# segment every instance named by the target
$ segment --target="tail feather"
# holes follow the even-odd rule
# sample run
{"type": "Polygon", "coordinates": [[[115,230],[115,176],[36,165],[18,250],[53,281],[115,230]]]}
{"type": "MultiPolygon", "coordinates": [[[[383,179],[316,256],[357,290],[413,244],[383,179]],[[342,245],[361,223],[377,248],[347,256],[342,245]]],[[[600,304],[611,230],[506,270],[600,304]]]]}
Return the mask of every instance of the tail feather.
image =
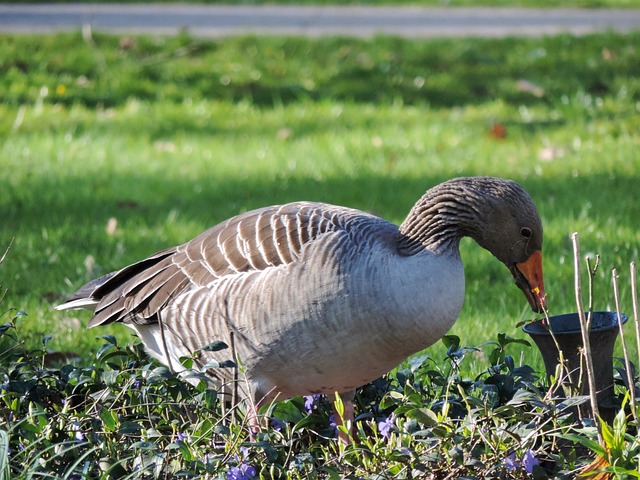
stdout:
{"type": "Polygon", "coordinates": [[[78,290],[65,302],[55,307],[56,310],[64,310],[85,308],[94,311],[100,300],[101,299],[94,296],[96,290],[97,290],[111,279],[118,272],[112,272],[103,276],[93,280],[83,286],[78,290]]]}
{"type": "MultiPolygon", "coordinates": [[[[123,313],[126,309],[125,298],[158,273],[151,268],[174,253],[176,248],[170,248],[157,253],[146,259],[125,267],[120,270],[109,273],[86,284],[77,291],[64,303],[55,307],[58,310],[79,309],[83,308],[96,312],[89,324],[90,327],[100,324],[124,320],[123,313]],[[151,269],[151,273],[144,273],[151,269]]],[[[160,266],[159,271],[167,267],[160,266]]]]}

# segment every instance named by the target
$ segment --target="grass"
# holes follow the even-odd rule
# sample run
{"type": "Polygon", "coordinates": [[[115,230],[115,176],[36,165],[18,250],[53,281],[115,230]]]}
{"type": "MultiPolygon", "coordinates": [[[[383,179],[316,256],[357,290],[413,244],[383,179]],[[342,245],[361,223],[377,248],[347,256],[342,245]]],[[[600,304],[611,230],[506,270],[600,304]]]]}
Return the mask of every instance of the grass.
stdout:
{"type": "MultiPolygon", "coordinates": [[[[186,241],[210,225],[250,208],[301,199],[321,200],[372,211],[400,223],[415,200],[432,185],[452,176],[486,174],[516,178],[532,193],[545,222],[545,267],[552,314],[573,310],[569,233],[580,231],[585,250],[603,255],[602,279],[611,265],[622,270],[637,254],[638,237],[633,224],[638,211],[630,195],[637,183],[638,101],[640,93],[637,35],[413,42],[385,37],[370,41],[240,38],[214,42],[182,38],[124,40],[113,37],[95,37],[95,44],[87,44],[77,34],[51,37],[2,37],[1,136],[0,204],[3,246],[17,238],[2,270],[9,291],[6,303],[33,316],[33,333],[55,333],[52,348],[86,354],[94,347],[94,332],[83,332],[87,316],[53,313],[51,307],[84,282],[168,246],[186,241]],[[490,133],[493,124],[504,125],[506,139],[490,133]],[[117,221],[116,230],[105,231],[111,218],[117,221]]],[[[467,344],[504,332],[517,335],[514,324],[530,315],[518,290],[512,287],[508,271],[471,242],[462,244],[468,279],[466,305],[456,330],[467,344]]],[[[604,279],[598,305],[611,308],[609,281],[604,279]]]]}
{"type": "MultiPolygon", "coordinates": [[[[415,200],[430,186],[457,175],[497,175],[516,179],[533,195],[545,224],[545,274],[551,314],[575,311],[570,233],[579,231],[583,253],[598,253],[603,257],[595,295],[596,309],[614,309],[609,276],[614,265],[621,273],[621,285],[628,285],[627,264],[638,257],[637,204],[634,200],[640,169],[640,89],[639,34],[547,37],[541,39],[457,40],[234,38],[219,41],[197,40],[185,36],[163,39],[98,36],[87,42],[78,34],[40,37],[0,36],[0,248],[16,238],[0,269],[7,317],[20,310],[20,338],[30,348],[41,348],[43,336],[48,335],[46,349],[80,357],[82,366],[102,350],[102,335],[114,333],[122,345],[132,341],[122,326],[85,331],[89,313],[56,313],[51,308],[84,282],[166,247],[186,241],[213,224],[250,208],[302,199],[325,201],[370,210],[399,224],[415,200]]],[[[471,346],[494,340],[499,332],[524,339],[516,323],[533,317],[506,269],[476,245],[467,240],[461,245],[467,280],[466,304],[452,333],[471,346]]],[[[460,375],[473,377],[487,371],[486,354],[467,355],[460,375]]],[[[541,362],[534,350],[514,343],[508,353],[541,371],[541,362]]],[[[441,343],[427,350],[436,365],[442,363],[447,347],[441,343]]],[[[623,310],[631,311],[627,290],[622,293],[623,310]]]]}

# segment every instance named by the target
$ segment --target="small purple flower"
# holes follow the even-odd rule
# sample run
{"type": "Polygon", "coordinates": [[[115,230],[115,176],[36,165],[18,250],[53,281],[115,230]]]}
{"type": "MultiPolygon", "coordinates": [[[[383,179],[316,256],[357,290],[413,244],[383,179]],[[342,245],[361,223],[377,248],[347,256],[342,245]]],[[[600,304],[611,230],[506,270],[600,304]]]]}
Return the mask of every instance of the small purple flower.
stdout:
{"type": "Polygon", "coordinates": [[[384,419],[378,423],[378,429],[383,438],[389,438],[394,427],[395,418],[395,414],[393,412],[390,416],[384,419]]]}
{"type": "Polygon", "coordinates": [[[505,467],[510,471],[517,469],[522,469],[531,474],[535,466],[540,464],[534,453],[532,449],[528,449],[522,456],[520,459],[517,459],[514,451],[505,459],[505,467]]]}
{"type": "Polygon", "coordinates": [[[309,414],[316,408],[317,408],[317,402],[321,395],[317,394],[313,394],[315,395],[310,395],[304,396],[305,401],[304,406],[305,411],[309,414]]]}
{"type": "Polygon", "coordinates": [[[277,417],[273,417],[270,422],[270,425],[273,430],[278,432],[282,430],[285,426],[285,422],[277,417]]]}
{"type": "Polygon", "coordinates": [[[335,430],[337,430],[337,423],[335,418],[335,414],[331,413],[329,417],[329,426],[333,428],[335,430]]]}
{"type": "Polygon", "coordinates": [[[83,442],[85,438],[84,435],[81,430],[81,423],[76,421],[72,421],[74,422],[71,422],[71,428],[74,433],[74,439],[78,442],[83,442]]]}
{"type": "Polygon", "coordinates": [[[507,470],[511,471],[515,469],[519,469],[520,467],[520,461],[516,459],[515,452],[513,452],[508,456],[506,457],[505,461],[505,465],[507,469],[507,470]]]}
{"type": "Polygon", "coordinates": [[[253,479],[256,475],[256,471],[254,467],[249,464],[244,460],[240,465],[232,467],[227,471],[226,476],[226,480],[249,480],[253,479]]]}
{"type": "Polygon", "coordinates": [[[522,457],[522,466],[528,473],[532,473],[535,466],[539,465],[539,462],[534,453],[530,448],[522,457]]]}
{"type": "Polygon", "coordinates": [[[179,432],[178,432],[176,436],[176,443],[184,442],[189,439],[189,435],[187,433],[179,432]]]}

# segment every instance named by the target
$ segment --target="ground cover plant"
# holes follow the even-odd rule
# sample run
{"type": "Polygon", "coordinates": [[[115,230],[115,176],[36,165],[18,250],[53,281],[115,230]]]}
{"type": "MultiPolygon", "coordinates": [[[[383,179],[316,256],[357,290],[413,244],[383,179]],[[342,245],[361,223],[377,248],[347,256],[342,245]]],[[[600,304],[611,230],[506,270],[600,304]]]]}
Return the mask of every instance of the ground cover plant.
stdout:
{"type": "MultiPolygon", "coordinates": [[[[189,387],[149,361],[123,327],[84,331],[89,315],[52,312],[52,307],[85,281],[188,239],[215,223],[250,208],[300,199],[319,200],[362,208],[399,222],[426,188],[452,176],[485,174],[509,177],[521,182],[537,202],[545,225],[545,270],[551,313],[574,311],[570,232],[581,231],[584,253],[600,253],[603,260],[594,299],[601,309],[614,309],[608,270],[638,257],[637,204],[633,199],[639,168],[640,83],[637,34],[534,39],[418,41],[396,40],[237,38],[214,42],[184,37],[160,39],[98,36],[84,38],[78,34],[47,37],[0,37],[0,251],[16,237],[0,268],[2,291],[1,426],[0,472],[26,476],[46,472],[63,477],[184,476],[323,478],[333,476],[421,478],[443,473],[484,477],[570,476],[578,464],[574,447],[566,448],[557,434],[568,434],[564,412],[546,397],[541,362],[515,324],[532,318],[507,272],[470,242],[461,245],[467,274],[466,303],[451,337],[359,393],[358,447],[344,448],[333,442],[327,400],[297,399],[274,406],[281,430],[267,430],[256,444],[248,444],[240,412],[222,412],[212,390],[189,387]]],[[[624,310],[631,310],[627,289],[620,294],[624,310]]]]}

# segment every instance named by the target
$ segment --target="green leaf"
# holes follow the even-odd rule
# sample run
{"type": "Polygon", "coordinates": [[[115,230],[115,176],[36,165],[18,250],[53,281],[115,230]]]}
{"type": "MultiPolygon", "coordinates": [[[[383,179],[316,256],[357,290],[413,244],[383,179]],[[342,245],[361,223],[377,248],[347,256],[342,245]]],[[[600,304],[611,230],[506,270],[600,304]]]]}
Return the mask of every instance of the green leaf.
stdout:
{"type": "Polygon", "coordinates": [[[230,360],[225,360],[219,362],[215,360],[211,360],[201,367],[200,371],[203,372],[209,369],[224,368],[234,368],[236,367],[236,363],[230,360]]]}
{"type": "Polygon", "coordinates": [[[225,342],[221,341],[215,341],[205,346],[200,348],[199,350],[213,352],[223,350],[229,348],[227,344],[225,342]]]}
{"type": "Polygon", "coordinates": [[[340,396],[336,391],[335,396],[334,404],[335,410],[338,414],[340,418],[344,419],[344,415],[345,411],[344,404],[340,396]]]}
{"type": "Polygon", "coordinates": [[[9,480],[11,471],[10,470],[9,453],[10,455],[10,438],[8,433],[4,430],[0,430],[0,480],[9,480]]]}
{"type": "Polygon", "coordinates": [[[285,401],[276,403],[273,411],[272,415],[279,419],[287,422],[296,423],[302,420],[303,416],[299,408],[295,405],[293,401],[289,400],[285,401]]]}
{"type": "Polygon", "coordinates": [[[113,370],[107,370],[103,372],[102,371],[101,377],[102,381],[108,386],[113,386],[117,385],[117,380],[120,372],[113,370]]]}
{"type": "Polygon", "coordinates": [[[147,441],[140,441],[133,443],[130,447],[130,448],[138,450],[155,450],[156,446],[151,442],[147,441]]]}
{"type": "Polygon", "coordinates": [[[336,470],[325,465],[325,466],[322,467],[322,470],[328,474],[330,480],[339,480],[343,479],[343,477],[340,472],[340,471],[336,470]]]}
{"type": "Polygon", "coordinates": [[[118,417],[116,413],[112,411],[105,408],[101,411],[100,416],[104,424],[106,430],[110,432],[115,431],[118,424],[118,417]]]}
{"type": "Polygon", "coordinates": [[[430,359],[430,355],[428,354],[424,354],[422,355],[416,356],[409,359],[408,362],[409,365],[412,373],[413,373],[421,367],[424,363],[426,361],[430,359]]]}
{"type": "Polygon", "coordinates": [[[604,458],[608,458],[608,453],[606,449],[597,442],[585,436],[580,435],[576,434],[567,433],[559,436],[562,438],[578,443],[582,445],[604,458]]]}
{"type": "Polygon", "coordinates": [[[194,361],[193,357],[189,356],[181,356],[179,359],[180,364],[187,369],[189,369],[193,368],[194,361]]]}
{"type": "Polygon", "coordinates": [[[399,405],[403,403],[403,399],[404,397],[402,393],[393,390],[388,392],[384,396],[380,401],[380,409],[384,410],[390,407],[399,405]]]}
{"type": "Polygon", "coordinates": [[[454,335],[444,335],[446,336],[442,337],[442,341],[445,346],[448,350],[450,349],[457,350],[459,347],[460,343],[460,339],[458,336],[454,335]]]}
{"type": "Polygon", "coordinates": [[[601,420],[601,432],[603,440],[606,446],[610,449],[615,448],[615,436],[614,432],[612,428],[608,423],[601,420]]]}
{"type": "Polygon", "coordinates": [[[438,424],[438,418],[436,413],[425,407],[420,408],[415,408],[410,410],[406,412],[406,417],[413,419],[426,426],[434,426],[438,424]]]}
{"type": "Polygon", "coordinates": [[[96,358],[99,360],[103,359],[102,358],[106,353],[114,348],[114,344],[110,343],[106,343],[102,345],[101,346],[96,354],[96,358]]]}
{"type": "MultiPolygon", "coordinates": [[[[124,359],[128,358],[128,354],[124,351],[120,350],[115,350],[107,353],[102,356],[101,359],[104,363],[111,359],[118,357],[120,357],[124,359]]],[[[106,349],[105,351],[106,351],[110,349],[106,349]]],[[[111,347],[111,345],[108,346],[111,347]]]]}
{"type": "Polygon", "coordinates": [[[107,334],[97,337],[98,338],[104,339],[106,342],[114,346],[117,346],[118,344],[117,340],[115,336],[110,334],[107,334]]]}

